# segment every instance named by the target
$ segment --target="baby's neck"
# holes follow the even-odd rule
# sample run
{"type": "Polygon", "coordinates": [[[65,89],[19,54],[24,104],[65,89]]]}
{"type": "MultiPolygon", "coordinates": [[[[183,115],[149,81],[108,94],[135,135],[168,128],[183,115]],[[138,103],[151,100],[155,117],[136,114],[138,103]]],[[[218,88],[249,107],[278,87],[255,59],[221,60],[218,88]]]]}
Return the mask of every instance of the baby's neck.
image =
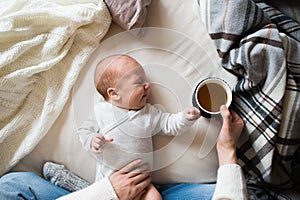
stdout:
{"type": "Polygon", "coordinates": [[[110,100],[106,100],[107,103],[111,104],[111,105],[121,109],[127,112],[131,111],[130,110],[129,108],[125,107],[123,107],[114,102],[110,100]]]}
{"type": "Polygon", "coordinates": [[[144,107],[137,109],[133,109],[126,107],[122,107],[124,106],[119,105],[116,103],[112,101],[108,100],[106,100],[106,102],[121,109],[122,109],[127,112],[132,111],[137,111],[142,109],[144,107]]]}

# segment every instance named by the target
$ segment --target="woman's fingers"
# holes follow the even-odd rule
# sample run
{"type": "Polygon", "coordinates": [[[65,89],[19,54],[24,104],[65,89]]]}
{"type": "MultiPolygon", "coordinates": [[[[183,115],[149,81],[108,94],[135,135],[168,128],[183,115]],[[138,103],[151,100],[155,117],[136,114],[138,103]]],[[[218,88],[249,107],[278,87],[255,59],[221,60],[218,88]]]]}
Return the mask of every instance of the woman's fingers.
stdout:
{"type": "Polygon", "coordinates": [[[150,173],[148,172],[143,173],[145,170],[147,165],[141,165],[142,160],[138,159],[131,162],[119,170],[115,172],[110,176],[110,180],[119,198],[121,196],[120,200],[126,199],[130,199],[134,200],[136,199],[140,199],[146,190],[146,188],[150,185],[151,181],[150,173]]]}
{"type": "Polygon", "coordinates": [[[141,166],[141,161],[139,158],[138,160],[134,160],[134,161],[128,164],[116,172],[117,173],[126,174],[126,176],[134,181],[135,184],[137,184],[143,181],[144,180],[148,180],[148,177],[151,181],[149,169],[149,165],[147,164],[142,164],[141,166]]]}
{"type": "Polygon", "coordinates": [[[144,188],[150,184],[151,180],[150,174],[149,172],[145,172],[145,173],[138,174],[133,177],[131,177],[134,181],[134,183],[138,186],[142,188],[144,188]]]}
{"type": "Polygon", "coordinates": [[[228,108],[224,105],[223,104],[220,108],[222,119],[223,117],[223,123],[227,124],[231,122],[231,114],[228,108]]]}
{"type": "Polygon", "coordinates": [[[133,170],[138,168],[140,165],[142,161],[143,160],[138,159],[136,160],[135,160],[129,163],[119,170],[117,171],[120,173],[127,173],[133,171],[133,170]]]}
{"type": "Polygon", "coordinates": [[[145,163],[141,165],[140,165],[136,168],[129,172],[128,171],[128,176],[131,177],[133,177],[140,174],[149,174],[149,164],[145,163]]]}

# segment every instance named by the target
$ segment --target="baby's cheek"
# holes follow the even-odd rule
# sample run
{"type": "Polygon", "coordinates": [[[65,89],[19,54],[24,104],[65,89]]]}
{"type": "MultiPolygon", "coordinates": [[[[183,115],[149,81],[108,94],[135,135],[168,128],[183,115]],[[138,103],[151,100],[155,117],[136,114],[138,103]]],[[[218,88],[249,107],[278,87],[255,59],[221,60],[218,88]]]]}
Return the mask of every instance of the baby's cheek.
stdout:
{"type": "Polygon", "coordinates": [[[129,100],[130,105],[132,105],[136,104],[139,100],[137,99],[139,99],[137,95],[131,95],[130,99],[129,100]]]}
{"type": "Polygon", "coordinates": [[[134,108],[139,107],[140,107],[140,105],[142,98],[143,94],[141,93],[133,93],[130,98],[129,103],[131,107],[136,107],[134,108]]]}

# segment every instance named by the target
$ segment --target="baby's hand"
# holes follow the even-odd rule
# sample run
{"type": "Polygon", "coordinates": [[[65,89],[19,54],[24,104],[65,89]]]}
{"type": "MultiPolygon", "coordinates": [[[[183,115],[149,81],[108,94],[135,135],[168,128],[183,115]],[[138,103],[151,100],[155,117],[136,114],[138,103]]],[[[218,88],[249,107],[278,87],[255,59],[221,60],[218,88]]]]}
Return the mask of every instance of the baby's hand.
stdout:
{"type": "Polygon", "coordinates": [[[195,120],[201,117],[201,113],[197,108],[193,107],[188,107],[190,108],[186,108],[184,112],[185,118],[190,121],[195,120]]]}
{"type": "Polygon", "coordinates": [[[98,134],[94,136],[93,137],[91,141],[91,148],[92,152],[97,153],[95,154],[100,154],[101,152],[101,148],[103,148],[104,144],[107,142],[112,142],[113,140],[113,138],[105,138],[102,134],[98,134]]]}

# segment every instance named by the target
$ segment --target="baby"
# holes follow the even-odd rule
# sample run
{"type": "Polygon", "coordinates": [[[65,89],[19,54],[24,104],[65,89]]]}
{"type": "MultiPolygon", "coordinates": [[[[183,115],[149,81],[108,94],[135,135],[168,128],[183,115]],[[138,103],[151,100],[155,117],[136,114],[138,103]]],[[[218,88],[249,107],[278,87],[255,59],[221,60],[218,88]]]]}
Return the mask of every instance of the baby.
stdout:
{"type": "MultiPolygon", "coordinates": [[[[153,156],[152,136],[157,134],[175,136],[183,133],[188,130],[201,115],[200,111],[196,108],[192,107],[186,109],[182,112],[176,114],[166,113],[146,101],[150,94],[150,84],[147,80],[145,72],[141,65],[134,59],[127,55],[114,55],[102,59],[98,64],[95,71],[94,78],[96,89],[104,98],[105,102],[100,102],[95,105],[93,114],[78,128],[78,135],[86,150],[90,151],[97,161],[96,168],[96,181],[109,176],[116,170],[117,170],[134,160],[140,159],[149,166],[147,170],[152,170],[153,156]]],[[[160,194],[153,185],[150,185],[142,198],[156,200],[161,198],[160,194]]]]}

